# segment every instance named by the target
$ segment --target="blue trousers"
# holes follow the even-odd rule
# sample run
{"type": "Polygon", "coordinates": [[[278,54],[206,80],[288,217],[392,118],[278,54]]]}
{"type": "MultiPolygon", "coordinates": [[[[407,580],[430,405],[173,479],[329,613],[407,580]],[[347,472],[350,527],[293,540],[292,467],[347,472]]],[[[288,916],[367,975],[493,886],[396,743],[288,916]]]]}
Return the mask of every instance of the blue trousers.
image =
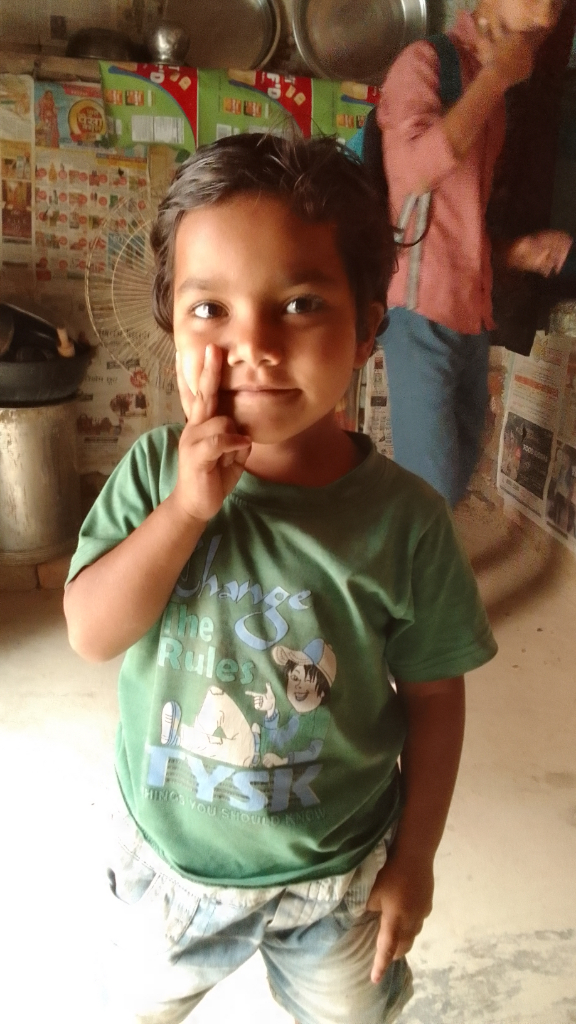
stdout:
{"type": "Polygon", "coordinates": [[[462,335],[403,307],[393,307],[389,313],[389,324],[385,332],[377,339],[384,349],[388,379],[394,458],[399,464],[426,480],[453,506],[463,497],[477,462],[488,402],[489,337],[487,332],[477,335],[462,335]]]}

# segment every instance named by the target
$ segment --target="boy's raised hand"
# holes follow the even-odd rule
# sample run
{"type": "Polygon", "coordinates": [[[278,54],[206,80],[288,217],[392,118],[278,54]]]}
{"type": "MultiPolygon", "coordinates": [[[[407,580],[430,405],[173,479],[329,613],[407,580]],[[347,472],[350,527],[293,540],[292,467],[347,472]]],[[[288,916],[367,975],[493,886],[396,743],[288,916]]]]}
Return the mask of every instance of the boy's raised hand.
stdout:
{"type": "Polygon", "coordinates": [[[216,416],[223,355],[222,350],[212,344],[205,349],[203,365],[199,373],[194,357],[185,352],[176,354],[177,379],[181,402],[187,421],[180,439],[178,477],[174,497],[183,510],[194,519],[205,523],[219,511],[225,498],[235,487],[242,473],[251,448],[251,439],[238,433],[236,425],[230,417],[216,416]]]}

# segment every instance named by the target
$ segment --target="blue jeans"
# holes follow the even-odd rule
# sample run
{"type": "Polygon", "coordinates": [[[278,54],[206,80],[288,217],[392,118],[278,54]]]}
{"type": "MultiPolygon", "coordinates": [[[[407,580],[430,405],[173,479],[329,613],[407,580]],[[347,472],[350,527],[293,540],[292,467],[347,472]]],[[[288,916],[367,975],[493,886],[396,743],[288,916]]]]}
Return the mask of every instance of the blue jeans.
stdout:
{"type": "Polygon", "coordinates": [[[119,825],[119,841],[108,870],[113,947],[107,968],[109,995],[104,1018],[108,1024],[180,1024],[210,989],[260,950],[265,964],[273,997],[301,1024],[392,1024],[412,993],[411,973],[405,959],[394,961],[380,984],[372,984],[370,976],[380,916],[364,909],[376,876],[387,856],[384,839],[356,870],[346,875],[282,887],[251,889],[205,886],[185,879],[163,862],[127,816],[119,825]]]}
{"type": "Polygon", "coordinates": [[[489,336],[487,332],[477,335],[462,335],[402,307],[395,307],[389,311],[389,326],[377,340],[384,348],[389,386],[391,422],[395,461],[427,481],[453,506],[463,497],[477,462],[488,403],[489,336]]]}

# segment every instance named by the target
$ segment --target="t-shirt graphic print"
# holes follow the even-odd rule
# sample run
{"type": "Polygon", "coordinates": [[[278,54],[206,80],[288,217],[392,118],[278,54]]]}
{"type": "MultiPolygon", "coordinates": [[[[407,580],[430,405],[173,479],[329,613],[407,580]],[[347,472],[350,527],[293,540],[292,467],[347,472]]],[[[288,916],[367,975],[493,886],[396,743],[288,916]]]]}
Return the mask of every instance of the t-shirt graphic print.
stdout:
{"type": "MultiPolygon", "coordinates": [[[[405,737],[405,718],[390,677],[412,682],[456,677],[493,657],[496,647],[472,572],[445,503],[429,486],[378,454],[365,436],[353,435],[363,459],[355,469],[326,487],[313,488],[271,483],[246,472],[208,526],[182,570],[161,618],[125,654],[119,677],[120,722],[116,742],[116,770],[124,802],[139,828],[165,861],[186,877],[209,884],[252,887],[310,881],[354,870],[400,815],[398,760],[405,737]]],[[[179,427],[166,426],[142,436],[110,477],[83,524],[69,579],[127,537],[173,491],[177,479],[179,427]]]]}

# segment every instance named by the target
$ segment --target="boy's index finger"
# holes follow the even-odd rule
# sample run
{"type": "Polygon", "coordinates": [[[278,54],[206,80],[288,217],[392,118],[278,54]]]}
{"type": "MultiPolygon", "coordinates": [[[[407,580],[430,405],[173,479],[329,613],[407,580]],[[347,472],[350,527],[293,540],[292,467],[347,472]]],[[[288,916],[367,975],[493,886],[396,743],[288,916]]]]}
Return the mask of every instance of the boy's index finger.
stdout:
{"type": "MultiPolygon", "coordinates": [[[[216,345],[208,345],[205,350],[203,366],[200,373],[190,418],[193,423],[198,425],[213,417],[217,411],[218,393],[221,378],[222,358],[222,351],[216,345]]],[[[183,358],[185,376],[186,368],[187,353],[183,358]]]]}
{"type": "Polygon", "coordinates": [[[190,419],[194,402],[194,396],[187,382],[182,365],[182,358],[180,353],[176,350],[175,359],[175,364],[178,390],[182,407],[187,421],[190,419]]]}

